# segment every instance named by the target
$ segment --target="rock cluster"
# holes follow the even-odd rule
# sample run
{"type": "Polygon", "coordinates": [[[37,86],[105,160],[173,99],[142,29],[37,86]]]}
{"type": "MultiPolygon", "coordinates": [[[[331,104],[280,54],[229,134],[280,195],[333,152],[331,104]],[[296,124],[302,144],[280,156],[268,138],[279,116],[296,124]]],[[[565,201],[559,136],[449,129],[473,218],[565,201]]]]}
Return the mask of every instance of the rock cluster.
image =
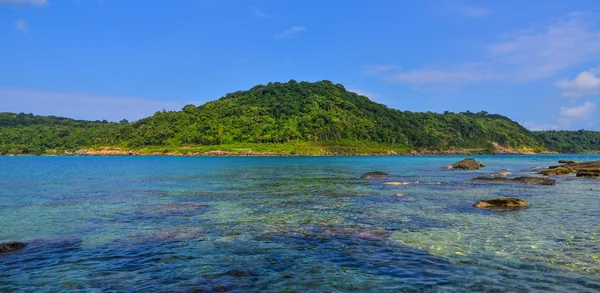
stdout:
{"type": "Polygon", "coordinates": [[[560,160],[561,165],[551,166],[544,170],[537,172],[541,174],[548,176],[567,175],[575,172],[577,177],[600,178],[600,161],[578,162],[580,163],[575,162],[571,160],[560,160]]]}

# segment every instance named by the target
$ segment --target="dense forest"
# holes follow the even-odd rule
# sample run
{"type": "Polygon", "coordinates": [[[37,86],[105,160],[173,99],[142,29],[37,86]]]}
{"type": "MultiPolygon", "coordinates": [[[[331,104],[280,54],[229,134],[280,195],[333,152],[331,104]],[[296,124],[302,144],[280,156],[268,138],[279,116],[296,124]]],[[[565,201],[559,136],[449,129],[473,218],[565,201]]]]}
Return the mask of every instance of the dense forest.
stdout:
{"type": "Polygon", "coordinates": [[[239,143],[268,144],[337,142],[346,146],[366,142],[382,145],[400,147],[407,150],[422,150],[477,149],[493,152],[495,143],[501,146],[519,149],[527,148],[535,151],[552,150],[562,152],[591,152],[600,150],[600,132],[586,131],[564,131],[532,132],[506,117],[485,112],[442,113],[399,111],[371,101],[366,97],[347,91],[342,85],[324,81],[312,83],[291,81],[284,83],[270,83],[266,85],[258,85],[249,90],[231,93],[215,101],[198,106],[187,105],[180,111],[160,111],[151,116],[132,123],[123,120],[118,123],[103,121],[86,121],[50,116],[36,116],[29,114],[0,113],[0,154],[44,154],[51,150],[58,153],[86,147],[115,146],[136,149],[152,146],[177,147],[199,145],[229,145],[239,143]]]}

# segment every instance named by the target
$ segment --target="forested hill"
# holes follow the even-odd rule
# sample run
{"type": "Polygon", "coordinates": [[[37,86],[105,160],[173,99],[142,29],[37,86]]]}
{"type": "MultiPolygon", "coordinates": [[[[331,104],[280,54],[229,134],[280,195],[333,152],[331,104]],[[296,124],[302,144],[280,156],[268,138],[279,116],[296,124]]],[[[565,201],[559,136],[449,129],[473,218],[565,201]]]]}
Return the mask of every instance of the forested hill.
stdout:
{"type": "Polygon", "coordinates": [[[342,85],[324,81],[312,83],[290,81],[286,83],[272,83],[256,86],[249,90],[231,93],[215,101],[199,106],[187,105],[180,111],[163,111],[135,122],[109,123],[105,121],[81,121],[64,118],[5,113],[0,114],[0,153],[44,153],[50,150],[73,150],[85,147],[118,146],[136,149],[152,146],[178,147],[204,145],[230,145],[244,143],[266,144],[297,143],[336,143],[348,146],[365,142],[408,150],[424,150],[475,149],[491,151],[498,145],[514,149],[575,151],[579,152],[594,151],[600,149],[598,132],[575,132],[533,133],[506,117],[485,112],[473,113],[420,113],[396,110],[371,101],[366,97],[347,91],[342,85]],[[571,146],[568,141],[578,141],[583,135],[586,144],[571,146]]]}

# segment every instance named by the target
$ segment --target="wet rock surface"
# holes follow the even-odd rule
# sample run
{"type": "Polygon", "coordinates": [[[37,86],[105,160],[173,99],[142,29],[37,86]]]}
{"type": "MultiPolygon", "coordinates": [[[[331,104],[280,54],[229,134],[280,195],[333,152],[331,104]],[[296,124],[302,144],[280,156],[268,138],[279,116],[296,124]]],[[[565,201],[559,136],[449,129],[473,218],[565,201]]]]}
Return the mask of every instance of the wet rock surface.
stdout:
{"type": "Polygon", "coordinates": [[[496,199],[480,200],[472,206],[476,208],[491,209],[512,209],[526,207],[530,205],[527,201],[517,198],[494,198],[496,199]]]}
{"type": "Polygon", "coordinates": [[[595,177],[593,174],[600,172],[600,161],[595,161],[581,162],[577,163],[573,161],[565,160],[561,160],[558,162],[564,164],[562,165],[549,166],[547,169],[537,172],[541,174],[548,176],[554,176],[572,174],[570,173],[582,174],[576,177],[595,177]]]}
{"type": "Polygon", "coordinates": [[[596,179],[600,179],[600,169],[581,169],[576,172],[576,177],[591,178],[596,179]]]}
{"type": "Polygon", "coordinates": [[[472,158],[469,158],[462,160],[452,165],[452,169],[467,170],[477,170],[485,166],[483,163],[479,162],[472,158]]]}
{"type": "Polygon", "coordinates": [[[376,172],[368,172],[361,175],[360,178],[361,179],[369,180],[370,179],[381,179],[389,177],[390,175],[386,173],[378,171],[374,171],[376,172]]]}
{"type": "Polygon", "coordinates": [[[552,179],[545,178],[539,177],[520,177],[514,178],[492,177],[477,177],[472,179],[472,181],[491,182],[514,183],[519,184],[542,185],[555,185],[556,181],[552,179]]]}
{"type": "Polygon", "coordinates": [[[4,243],[0,243],[0,254],[12,252],[17,251],[23,249],[26,245],[25,243],[19,242],[6,242],[4,243]]]}

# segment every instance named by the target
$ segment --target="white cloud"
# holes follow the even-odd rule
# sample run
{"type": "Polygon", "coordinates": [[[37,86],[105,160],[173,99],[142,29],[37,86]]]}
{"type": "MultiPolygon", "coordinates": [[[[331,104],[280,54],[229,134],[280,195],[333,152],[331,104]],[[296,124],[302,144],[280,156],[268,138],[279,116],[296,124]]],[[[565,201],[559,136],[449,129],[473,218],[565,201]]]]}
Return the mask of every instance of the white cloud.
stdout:
{"type": "Polygon", "coordinates": [[[540,124],[533,122],[527,121],[522,123],[523,126],[532,131],[552,130],[557,130],[561,129],[561,126],[557,124],[540,124]]]}
{"type": "Polygon", "coordinates": [[[29,4],[39,6],[43,6],[49,2],[46,0],[0,0],[0,4],[29,4]]]}
{"type": "Polygon", "coordinates": [[[348,91],[353,92],[359,95],[365,96],[372,100],[375,100],[379,98],[379,95],[365,90],[354,88],[347,88],[348,91]]]}
{"type": "Polygon", "coordinates": [[[582,72],[576,76],[574,80],[570,81],[571,80],[566,79],[559,81],[554,84],[557,87],[561,88],[563,90],[562,97],[571,98],[589,96],[596,96],[600,95],[600,77],[596,75],[600,73],[600,68],[592,69],[582,72]]]}
{"type": "Polygon", "coordinates": [[[558,21],[545,26],[531,28],[512,33],[506,33],[499,37],[497,41],[484,47],[482,51],[485,57],[480,60],[474,60],[442,66],[430,66],[406,70],[387,76],[386,80],[393,82],[419,86],[438,86],[442,85],[465,86],[478,83],[502,83],[507,84],[521,83],[553,76],[559,71],[587,61],[599,59],[600,53],[600,30],[597,26],[596,15],[584,13],[571,13],[558,21]]]}
{"type": "Polygon", "coordinates": [[[273,37],[278,38],[290,38],[294,36],[295,34],[306,31],[307,30],[305,27],[301,26],[294,26],[287,30],[286,30],[279,34],[277,34],[273,37]]]}
{"type": "Polygon", "coordinates": [[[127,119],[132,121],[149,116],[162,109],[171,110],[178,110],[184,105],[180,103],[160,101],[140,98],[124,97],[104,96],[76,93],[62,93],[25,89],[0,89],[0,112],[19,112],[32,113],[40,115],[50,115],[89,120],[101,120],[118,121],[122,119],[127,119]]]}
{"type": "Polygon", "coordinates": [[[558,116],[552,116],[552,123],[537,123],[529,121],[523,122],[522,125],[529,129],[534,131],[545,130],[558,130],[579,129],[593,127],[597,122],[597,118],[595,122],[594,120],[597,107],[594,103],[587,101],[583,105],[570,107],[560,107],[558,116]]]}
{"type": "Polygon", "coordinates": [[[364,72],[367,74],[371,74],[371,75],[384,73],[389,71],[395,68],[395,66],[393,65],[385,64],[381,64],[379,65],[369,66],[365,67],[365,68],[364,72]]]}
{"type": "Polygon", "coordinates": [[[560,115],[562,118],[573,119],[586,119],[590,118],[593,113],[594,113],[596,109],[596,105],[594,103],[587,101],[583,105],[574,107],[560,107],[560,115]]]}
{"type": "Polygon", "coordinates": [[[469,6],[460,6],[456,9],[465,15],[474,18],[478,18],[483,17],[487,15],[491,12],[489,9],[479,7],[469,6]]]}
{"type": "Polygon", "coordinates": [[[17,20],[15,24],[15,29],[23,33],[28,33],[29,31],[28,25],[26,21],[24,20],[17,20]]]}

